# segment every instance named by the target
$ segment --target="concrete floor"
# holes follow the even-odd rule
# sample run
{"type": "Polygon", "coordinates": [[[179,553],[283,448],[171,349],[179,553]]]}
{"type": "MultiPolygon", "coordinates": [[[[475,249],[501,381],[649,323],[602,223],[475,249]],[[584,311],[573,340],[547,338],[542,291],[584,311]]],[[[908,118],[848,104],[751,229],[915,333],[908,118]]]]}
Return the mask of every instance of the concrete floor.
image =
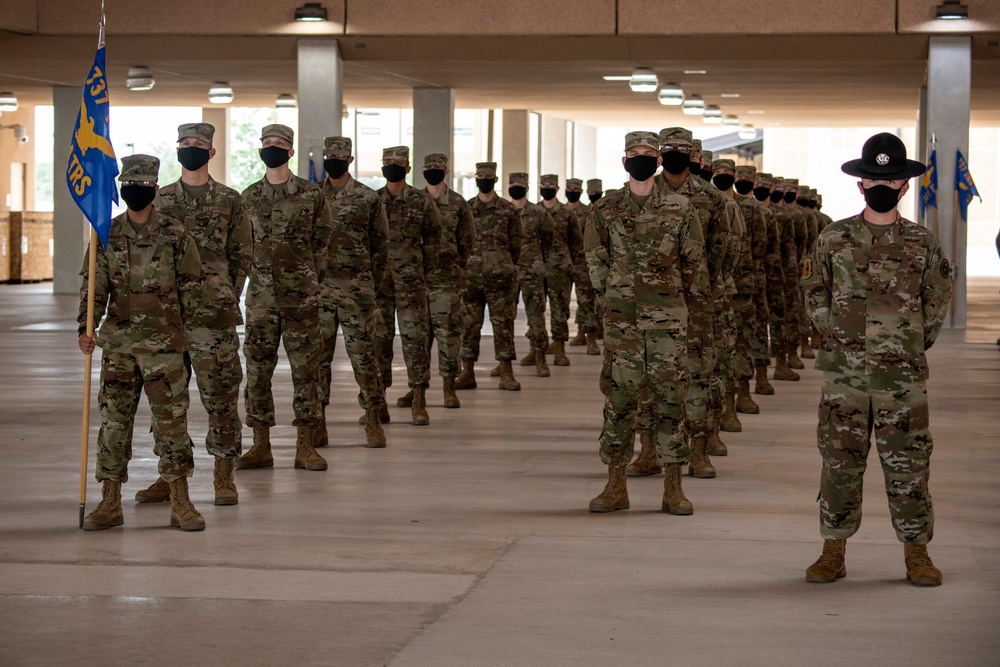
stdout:
{"type": "MultiPolygon", "coordinates": [[[[75,345],[75,297],[54,297],[48,284],[0,288],[0,665],[498,665],[1000,665],[1000,442],[996,427],[1000,404],[999,281],[970,283],[970,327],[964,331],[945,330],[930,355],[932,427],[936,445],[932,481],[938,523],[931,553],[946,578],[942,588],[920,590],[905,583],[902,550],[891,530],[878,466],[872,458],[865,524],[848,547],[848,577],[830,586],[803,583],[803,570],[820,554],[816,497],[820,461],[814,442],[820,374],[809,367],[799,383],[777,383],[778,395],[758,398],[763,414],[743,416],[744,432],[725,435],[731,456],[715,459],[719,478],[683,482],[696,511],[690,518],[660,513],[661,477],[630,480],[631,510],[602,516],[587,513],[587,502],[603,488],[606,474],[596,454],[602,402],[595,383],[601,360],[570,347],[571,368],[552,367],[552,378],[535,378],[516,367],[521,393],[499,392],[481,361],[479,390],[460,392],[461,410],[444,410],[437,377],[431,390],[431,426],[414,428],[393,401],[402,393],[402,358],[397,355],[387,449],[366,450],[353,379],[341,348],[336,355],[328,473],[294,470],[288,363],[277,370],[276,468],[238,472],[239,506],[214,507],[210,459],[199,445],[191,495],[209,525],[205,532],[188,534],[169,528],[167,505],[137,506],[129,499],[156,476],[148,433],[148,406],[141,404],[123,527],[89,534],[77,529],[82,358],[75,345]]],[[[94,388],[88,510],[98,502],[93,460],[98,420],[94,388]]],[[[196,442],[205,434],[206,417],[193,393],[190,426],[196,442]]]]}

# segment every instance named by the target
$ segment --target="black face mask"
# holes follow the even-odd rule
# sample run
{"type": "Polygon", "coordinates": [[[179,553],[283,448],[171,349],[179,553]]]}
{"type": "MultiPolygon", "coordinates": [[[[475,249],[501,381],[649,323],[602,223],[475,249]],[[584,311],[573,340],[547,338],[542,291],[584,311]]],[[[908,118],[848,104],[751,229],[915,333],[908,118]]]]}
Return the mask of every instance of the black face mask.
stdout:
{"type": "Polygon", "coordinates": [[[565,194],[567,201],[571,203],[575,203],[579,201],[582,194],[581,192],[573,191],[567,191],[565,194]]]}
{"type": "Polygon", "coordinates": [[[816,201],[810,200],[808,203],[808,208],[813,209],[817,208],[817,203],[816,201]]]}
{"type": "Polygon", "coordinates": [[[733,185],[735,181],[735,176],[730,174],[723,174],[721,173],[714,176],[712,180],[713,183],[719,190],[724,192],[730,189],[733,185]]]}
{"type": "Polygon", "coordinates": [[[703,169],[699,172],[702,179],[710,182],[712,178],[712,173],[711,169],[703,169]]]}
{"type": "Polygon", "coordinates": [[[349,161],[341,159],[328,159],[324,161],[324,169],[328,176],[333,179],[338,179],[346,173],[349,167],[349,161]]]}
{"type": "Polygon", "coordinates": [[[637,181],[642,182],[647,180],[655,174],[657,167],[657,157],[648,155],[637,155],[632,157],[626,158],[624,167],[631,177],[637,181]]]}
{"type": "Polygon", "coordinates": [[[143,210],[151,204],[156,194],[155,187],[130,183],[122,185],[120,190],[121,196],[129,210],[138,212],[143,210]]]}
{"type": "Polygon", "coordinates": [[[901,189],[894,189],[885,185],[877,185],[864,190],[864,197],[867,205],[873,210],[879,213],[886,213],[895,209],[899,201],[901,189]]]}
{"type": "Polygon", "coordinates": [[[383,175],[389,183],[396,183],[404,180],[406,175],[406,167],[398,165],[384,165],[381,170],[383,175]]]}
{"type": "Polygon", "coordinates": [[[601,193],[588,193],[588,197],[592,205],[602,198],[603,194],[601,193]]]}
{"type": "Polygon", "coordinates": [[[517,200],[521,199],[525,197],[527,192],[527,188],[523,186],[508,186],[508,193],[512,200],[517,200]]]}
{"type": "Polygon", "coordinates": [[[691,163],[688,155],[678,151],[670,151],[662,153],[662,163],[664,170],[673,175],[679,175],[689,168],[691,163]]]}
{"type": "Polygon", "coordinates": [[[554,199],[558,190],[554,188],[540,188],[539,192],[542,198],[547,201],[554,199]]]}
{"type": "Polygon", "coordinates": [[[796,201],[796,192],[792,191],[787,191],[789,192],[785,192],[783,198],[785,202],[790,204],[796,201]]]}
{"type": "Polygon", "coordinates": [[[780,202],[783,198],[783,193],[779,191],[774,191],[770,193],[770,201],[775,204],[780,202]]]}
{"type": "Polygon", "coordinates": [[[753,189],[754,181],[739,180],[735,182],[735,190],[741,195],[747,196],[753,189]]]}
{"type": "Polygon", "coordinates": [[[691,161],[689,165],[689,169],[690,173],[701,176],[702,171],[702,167],[700,161],[691,161]]]}
{"type": "Polygon", "coordinates": [[[804,198],[797,198],[796,201],[797,204],[803,207],[808,207],[808,200],[804,198]]]}
{"type": "Polygon", "coordinates": [[[268,168],[277,168],[287,163],[290,158],[290,151],[279,146],[272,145],[262,148],[259,153],[262,160],[268,168]]]}
{"type": "Polygon", "coordinates": [[[186,169],[190,171],[196,171],[208,163],[210,158],[208,149],[192,146],[179,148],[177,151],[177,158],[179,163],[186,169]]]}
{"type": "Polygon", "coordinates": [[[444,169],[428,169],[423,172],[424,179],[427,184],[434,186],[439,185],[444,180],[445,174],[444,169]]]}
{"type": "Polygon", "coordinates": [[[481,193],[486,194],[493,191],[495,186],[495,181],[491,178],[480,179],[475,179],[478,188],[481,193]]]}
{"type": "Polygon", "coordinates": [[[753,190],[753,194],[756,200],[762,202],[770,197],[771,191],[769,187],[754,187],[753,190]]]}

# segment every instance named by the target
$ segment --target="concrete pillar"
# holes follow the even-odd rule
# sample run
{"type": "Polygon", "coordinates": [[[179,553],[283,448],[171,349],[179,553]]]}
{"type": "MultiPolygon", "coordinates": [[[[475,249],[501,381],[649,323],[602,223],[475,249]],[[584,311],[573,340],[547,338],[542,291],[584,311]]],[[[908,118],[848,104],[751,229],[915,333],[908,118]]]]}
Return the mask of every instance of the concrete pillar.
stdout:
{"type": "Polygon", "coordinates": [[[937,151],[937,208],[939,236],[947,257],[953,265],[953,305],[944,326],[965,329],[967,312],[966,265],[967,227],[956,210],[955,184],[956,152],[960,151],[969,160],[970,89],[971,85],[971,36],[930,36],[927,76],[927,134],[937,151]]]}
{"type": "Polygon", "coordinates": [[[89,223],[75,202],[67,184],[66,171],[68,147],[80,108],[82,91],[80,87],[56,86],[53,90],[54,120],[53,162],[54,178],[53,215],[53,294],[78,294],[81,286],[80,271],[90,231],[89,223]]]}
{"type": "MultiPolygon", "coordinates": [[[[526,110],[508,110],[504,109],[502,117],[502,154],[500,167],[503,172],[497,174],[499,179],[497,188],[498,192],[506,193],[507,175],[512,172],[530,172],[529,135],[530,112],[526,110]]],[[[537,181],[538,174],[529,174],[530,177],[537,181]]]]}
{"type": "Polygon", "coordinates": [[[337,40],[302,39],[298,41],[298,126],[296,151],[298,158],[298,175],[308,179],[310,151],[317,162],[318,170],[322,169],[321,158],[325,136],[342,135],[343,81],[343,68],[337,40]]]}
{"type": "Polygon", "coordinates": [[[230,175],[228,147],[229,108],[202,108],[202,121],[214,126],[216,130],[213,140],[213,146],[216,151],[216,155],[209,163],[209,173],[214,180],[226,184],[230,184],[230,175]]]}
{"type": "MultiPolygon", "coordinates": [[[[449,166],[453,168],[452,164],[454,149],[454,90],[447,88],[414,88],[413,93],[413,149],[411,153],[412,181],[414,187],[421,188],[425,186],[422,172],[423,158],[430,153],[443,153],[449,157],[449,166]]],[[[454,173],[449,178],[449,187],[454,185],[454,173]]]]}
{"type": "Polygon", "coordinates": [[[546,115],[542,115],[541,122],[540,151],[539,174],[532,174],[533,179],[537,179],[542,174],[555,174],[560,176],[560,186],[564,188],[567,169],[567,120],[546,115]]]}

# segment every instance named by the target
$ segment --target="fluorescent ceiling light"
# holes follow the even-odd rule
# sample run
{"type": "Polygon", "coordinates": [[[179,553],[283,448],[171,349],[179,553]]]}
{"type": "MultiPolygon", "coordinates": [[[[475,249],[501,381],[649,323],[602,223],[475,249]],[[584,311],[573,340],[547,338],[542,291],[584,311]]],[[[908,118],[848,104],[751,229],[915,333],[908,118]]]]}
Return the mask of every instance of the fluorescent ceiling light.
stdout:
{"type": "Polygon", "coordinates": [[[761,110],[748,110],[747,113],[749,115],[763,115],[765,111],[761,110]]]}
{"type": "Polygon", "coordinates": [[[628,81],[632,78],[629,76],[607,75],[602,77],[604,81],[628,81]]]}
{"type": "Polygon", "coordinates": [[[637,68],[632,74],[629,80],[629,87],[633,92],[642,93],[649,93],[656,92],[659,86],[658,78],[653,70],[646,68],[637,68]]]}
{"type": "Polygon", "coordinates": [[[150,68],[143,66],[137,66],[129,69],[126,81],[126,86],[129,90],[136,91],[144,91],[152,89],[155,84],[155,80],[150,68]]]}
{"type": "Polygon", "coordinates": [[[707,73],[707,71],[705,70],[684,70],[684,74],[691,75],[702,75],[707,73]]]}
{"type": "Polygon", "coordinates": [[[295,99],[292,95],[288,94],[281,94],[276,98],[275,105],[276,108],[296,108],[297,104],[295,99]]]}
{"type": "Polygon", "coordinates": [[[739,98],[741,94],[737,93],[722,93],[721,92],[720,97],[725,98],[739,98]]]}
{"type": "Polygon", "coordinates": [[[737,134],[740,139],[747,140],[752,140],[756,138],[757,132],[755,128],[751,125],[745,125],[740,128],[737,134]]]}
{"type": "Polygon", "coordinates": [[[936,18],[943,20],[963,20],[968,19],[968,6],[960,2],[960,0],[944,0],[941,4],[936,7],[936,18]]]}
{"type": "Polygon", "coordinates": [[[232,102],[234,95],[233,89],[225,82],[216,82],[210,87],[208,97],[210,102],[218,104],[224,104],[232,102]]]}
{"type": "Polygon", "coordinates": [[[703,122],[710,124],[722,124],[722,112],[720,107],[716,105],[710,105],[705,107],[702,116],[703,122]]]}
{"type": "Polygon", "coordinates": [[[12,112],[17,110],[19,105],[18,100],[12,92],[8,92],[0,92],[0,112],[12,112]]]}
{"type": "Polygon", "coordinates": [[[722,124],[725,126],[739,126],[739,120],[737,116],[733,115],[726,115],[722,120],[722,124]]]}
{"type": "Polygon", "coordinates": [[[665,106],[678,106],[682,104],[684,99],[684,93],[680,86],[671,82],[663,85],[660,89],[658,95],[659,103],[665,106]]]}
{"type": "Polygon", "coordinates": [[[686,115],[703,115],[705,108],[704,100],[698,95],[689,95],[684,101],[682,105],[682,112],[686,115]]]}
{"type": "Polygon", "coordinates": [[[320,3],[305,3],[304,5],[295,9],[294,15],[295,21],[310,22],[317,22],[327,20],[327,9],[320,3]]]}

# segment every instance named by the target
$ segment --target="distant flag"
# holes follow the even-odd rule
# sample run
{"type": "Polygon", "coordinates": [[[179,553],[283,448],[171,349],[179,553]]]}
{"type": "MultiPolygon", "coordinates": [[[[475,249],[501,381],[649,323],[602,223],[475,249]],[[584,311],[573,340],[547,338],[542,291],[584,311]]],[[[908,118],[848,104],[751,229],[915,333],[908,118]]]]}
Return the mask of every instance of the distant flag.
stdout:
{"type": "Polygon", "coordinates": [[[926,212],[926,208],[931,207],[937,208],[936,196],[938,184],[937,177],[936,154],[936,148],[931,154],[927,169],[922,178],[920,185],[920,212],[923,217],[926,212]]]}
{"type": "Polygon", "coordinates": [[[66,174],[68,186],[76,202],[98,234],[102,244],[106,247],[110,230],[112,202],[118,203],[118,193],[114,178],[119,174],[115,153],[110,140],[109,123],[109,94],[105,71],[104,23],[102,14],[99,44],[93,64],[83,89],[81,105],[71,140],[71,147],[66,174]]]}
{"type": "Polygon", "coordinates": [[[968,204],[972,201],[973,197],[979,197],[982,203],[982,199],[975,185],[966,161],[960,151],[957,151],[956,168],[956,176],[955,180],[956,194],[963,222],[967,222],[968,212],[968,204]]]}
{"type": "Polygon", "coordinates": [[[309,159],[309,163],[308,180],[314,183],[318,183],[319,181],[315,164],[312,154],[310,153],[309,159]]]}

